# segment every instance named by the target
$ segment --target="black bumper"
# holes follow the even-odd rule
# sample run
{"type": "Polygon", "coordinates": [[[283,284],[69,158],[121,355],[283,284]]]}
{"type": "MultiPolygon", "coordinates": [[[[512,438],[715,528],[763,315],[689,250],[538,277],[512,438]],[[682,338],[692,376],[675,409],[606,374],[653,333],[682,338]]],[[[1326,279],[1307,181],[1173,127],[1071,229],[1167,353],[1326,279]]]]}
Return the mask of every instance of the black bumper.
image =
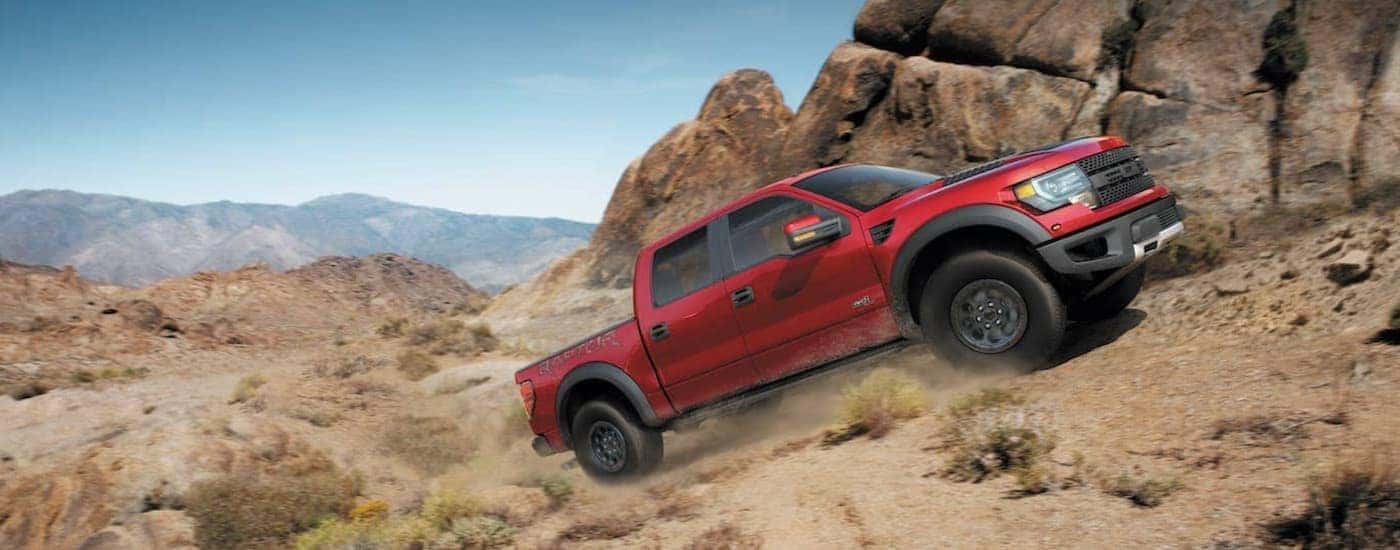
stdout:
{"type": "Polygon", "coordinates": [[[1182,233],[1184,213],[1177,204],[1174,196],[1168,196],[1113,219],[1037,248],[1044,261],[1056,272],[1068,274],[1081,274],[1119,269],[1139,262],[1161,250],[1166,241],[1182,233]]]}

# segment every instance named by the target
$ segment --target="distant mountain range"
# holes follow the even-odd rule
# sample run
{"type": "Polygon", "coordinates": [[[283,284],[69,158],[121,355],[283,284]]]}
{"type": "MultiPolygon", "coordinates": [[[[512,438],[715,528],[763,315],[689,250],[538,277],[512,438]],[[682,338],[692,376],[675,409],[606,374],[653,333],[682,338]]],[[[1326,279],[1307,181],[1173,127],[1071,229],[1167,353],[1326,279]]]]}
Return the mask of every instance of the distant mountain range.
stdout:
{"type": "Polygon", "coordinates": [[[551,261],[585,245],[595,225],[559,219],[466,214],[447,210],[410,205],[362,194],[346,194],[323,197],[295,206],[220,202],[183,206],[117,196],[53,190],[23,191],[0,196],[0,257],[28,264],[71,265],[89,279],[134,286],[202,270],[226,270],[262,261],[280,270],[303,265],[325,255],[361,256],[384,252],[400,253],[447,267],[479,289],[494,291],[532,277],[551,261]]]}

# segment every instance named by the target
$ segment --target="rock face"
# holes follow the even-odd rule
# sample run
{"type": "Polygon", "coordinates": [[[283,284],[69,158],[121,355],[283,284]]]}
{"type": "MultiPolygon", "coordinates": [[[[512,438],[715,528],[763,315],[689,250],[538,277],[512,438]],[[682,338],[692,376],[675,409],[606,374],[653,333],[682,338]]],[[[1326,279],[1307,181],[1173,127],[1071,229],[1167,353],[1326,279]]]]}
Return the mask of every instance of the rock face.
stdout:
{"type": "Polygon", "coordinates": [[[488,313],[558,312],[567,287],[594,292],[568,306],[582,315],[600,310],[626,315],[625,294],[635,249],[680,223],[751,187],[810,169],[846,162],[876,162],[946,173],[1012,152],[1084,135],[1117,134],[1130,140],[1159,180],[1173,187],[1189,209],[1236,217],[1277,202],[1295,205],[1364,201],[1369,189],[1400,179],[1400,71],[1395,60],[1400,6],[1389,0],[1345,0],[1331,4],[1285,0],[1011,0],[1003,3],[962,0],[867,0],[853,24],[854,41],[835,46],[790,122],[770,82],[757,86],[771,102],[732,102],[750,117],[725,120],[723,141],[709,133],[717,123],[706,114],[716,95],[751,79],[727,76],[715,89],[698,119],[678,126],[624,172],[605,218],[588,249],[560,263],[526,287],[536,289],[505,296],[488,313]],[[1272,64],[1282,53],[1310,58],[1295,74],[1280,74],[1272,64]]]}

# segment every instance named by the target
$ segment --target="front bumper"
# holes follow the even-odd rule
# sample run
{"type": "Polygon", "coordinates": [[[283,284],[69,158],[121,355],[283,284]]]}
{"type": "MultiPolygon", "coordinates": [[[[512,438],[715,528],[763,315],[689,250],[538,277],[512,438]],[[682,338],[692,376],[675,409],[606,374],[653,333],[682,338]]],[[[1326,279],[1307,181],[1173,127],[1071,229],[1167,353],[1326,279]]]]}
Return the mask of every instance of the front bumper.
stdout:
{"type": "Polygon", "coordinates": [[[1184,232],[1184,214],[1173,196],[1168,196],[1120,216],[1037,248],[1040,255],[1054,271],[1065,274],[1082,274],[1122,270],[1136,265],[1162,249],[1167,241],[1184,232]]]}

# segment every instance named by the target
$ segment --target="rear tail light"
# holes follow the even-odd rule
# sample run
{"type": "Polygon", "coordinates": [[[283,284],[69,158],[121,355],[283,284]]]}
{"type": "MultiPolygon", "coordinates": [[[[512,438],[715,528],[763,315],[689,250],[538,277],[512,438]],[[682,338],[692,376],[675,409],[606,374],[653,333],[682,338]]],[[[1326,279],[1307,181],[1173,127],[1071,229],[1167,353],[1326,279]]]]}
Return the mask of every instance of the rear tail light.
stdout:
{"type": "Polygon", "coordinates": [[[532,418],[536,399],[532,382],[527,380],[519,384],[519,390],[520,394],[527,418],[532,418]]]}

